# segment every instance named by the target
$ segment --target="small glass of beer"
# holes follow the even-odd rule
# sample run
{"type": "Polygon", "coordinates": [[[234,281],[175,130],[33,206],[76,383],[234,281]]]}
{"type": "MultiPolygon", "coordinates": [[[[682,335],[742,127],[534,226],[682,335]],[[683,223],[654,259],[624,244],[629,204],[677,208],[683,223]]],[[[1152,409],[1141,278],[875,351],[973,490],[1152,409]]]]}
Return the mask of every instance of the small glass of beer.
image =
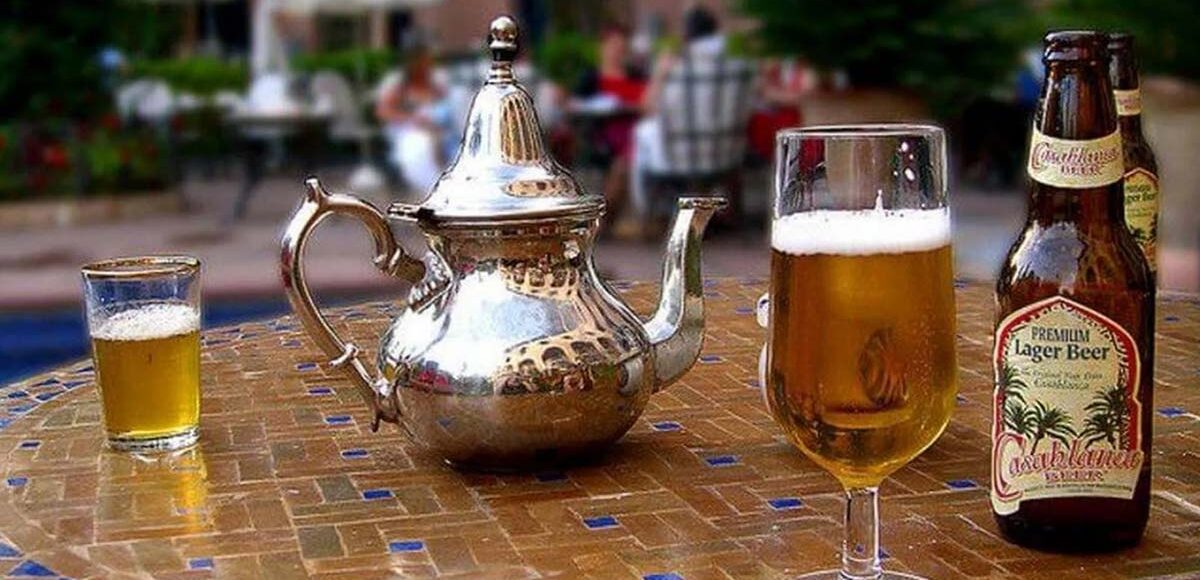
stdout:
{"type": "Polygon", "coordinates": [[[89,264],[82,268],[86,313],[108,444],[114,449],[126,451],[155,451],[180,449],[194,444],[198,437],[199,399],[200,262],[195,258],[180,256],[151,256],[113,259],[89,264]]]}
{"type": "Polygon", "coordinates": [[[955,314],[950,218],[946,187],[944,133],[934,126],[880,125],[813,127],[781,131],[777,138],[775,189],[772,204],[769,330],[763,381],[770,410],[793,444],[842,483],[847,493],[846,526],[841,570],[811,574],[809,578],[873,579],[910,577],[882,572],[879,559],[878,487],[883,479],[909,462],[933,443],[947,425],[956,397],[955,314]]]}

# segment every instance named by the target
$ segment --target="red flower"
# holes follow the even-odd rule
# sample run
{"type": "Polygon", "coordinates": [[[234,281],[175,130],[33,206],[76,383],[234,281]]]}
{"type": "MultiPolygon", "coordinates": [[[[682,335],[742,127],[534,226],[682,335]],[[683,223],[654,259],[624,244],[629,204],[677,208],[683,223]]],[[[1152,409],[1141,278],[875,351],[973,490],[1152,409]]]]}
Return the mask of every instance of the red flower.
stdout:
{"type": "Polygon", "coordinates": [[[45,165],[57,168],[64,168],[68,166],[68,158],[65,150],[61,145],[55,144],[47,145],[42,148],[42,160],[45,165]]]}

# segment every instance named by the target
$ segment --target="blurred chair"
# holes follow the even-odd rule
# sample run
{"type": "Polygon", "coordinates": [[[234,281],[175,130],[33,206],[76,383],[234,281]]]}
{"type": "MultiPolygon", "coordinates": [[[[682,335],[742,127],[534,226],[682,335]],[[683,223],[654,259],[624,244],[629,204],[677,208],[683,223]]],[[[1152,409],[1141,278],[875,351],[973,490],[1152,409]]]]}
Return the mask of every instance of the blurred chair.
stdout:
{"type": "Polygon", "coordinates": [[[633,182],[631,194],[634,210],[645,218],[672,204],[675,196],[684,193],[706,194],[721,189],[727,190],[734,217],[740,217],[742,174],[747,144],[747,129],[753,106],[752,90],[757,70],[751,61],[718,54],[707,54],[684,50],[665,76],[654,116],[639,123],[635,137],[637,147],[632,175],[633,182]],[[661,191],[671,192],[672,196],[654,195],[661,191]]]}
{"type": "Polygon", "coordinates": [[[378,129],[367,123],[364,118],[362,105],[348,81],[338,73],[331,71],[320,71],[314,74],[310,82],[310,88],[316,110],[329,112],[331,116],[328,134],[329,140],[335,144],[342,145],[350,144],[358,147],[359,163],[350,176],[348,183],[351,189],[361,193],[370,193],[382,190],[385,184],[385,177],[372,164],[371,148],[372,142],[379,134],[378,129]]]}

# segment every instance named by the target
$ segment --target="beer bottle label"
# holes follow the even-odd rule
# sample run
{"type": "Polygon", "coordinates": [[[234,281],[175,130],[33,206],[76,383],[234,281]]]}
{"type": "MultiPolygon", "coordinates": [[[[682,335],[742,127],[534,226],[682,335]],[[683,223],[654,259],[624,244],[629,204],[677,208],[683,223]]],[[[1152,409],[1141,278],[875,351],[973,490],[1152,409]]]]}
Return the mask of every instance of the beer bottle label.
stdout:
{"type": "Polygon", "coordinates": [[[1017,310],[1003,320],[997,328],[994,355],[995,383],[994,394],[991,503],[995,512],[1004,515],[1016,512],[1023,500],[1085,496],[1131,499],[1144,458],[1141,446],[1142,429],[1138,386],[1141,361],[1135,340],[1125,329],[1099,312],[1059,295],[1017,310]]]}
{"type": "Polygon", "coordinates": [[[1159,201],[1158,196],[1159,191],[1157,175],[1143,168],[1134,168],[1124,175],[1124,210],[1126,225],[1141,248],[1153,271],[1157,271],[1156,252],[1159,201]]]}
{"type": "Polygon", "coordinates": [[[1027,167],[1028,174],[1033,180],[1047,185],[1064,188],[1088,188],[1101,187],[1120,181],[1124,173],[1122,145],[1119,130],[1096,140],[1070,140],[1047,136],[1036,127],[1032,131],[1030,151],[1027,167]]]}
{"type": "Polygon", "coordinates": [[[1114,90],[1114,94],[1118,116],[1135,116],[1141,114],[1141,98],[1139,89],[1133,89],[1131,90],[1114,90]]]}

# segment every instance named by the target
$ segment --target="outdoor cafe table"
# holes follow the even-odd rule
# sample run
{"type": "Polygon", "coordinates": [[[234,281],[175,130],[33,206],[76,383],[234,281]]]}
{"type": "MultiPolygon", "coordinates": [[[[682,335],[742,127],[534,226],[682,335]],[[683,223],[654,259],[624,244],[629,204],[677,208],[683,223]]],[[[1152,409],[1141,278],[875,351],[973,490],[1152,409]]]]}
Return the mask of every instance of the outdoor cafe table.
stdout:
{"type": "MultiPolygon", "coordinates": [[[[346,378],[319,363],[324,359],[291,317],[212,330],[204,333],[202,437],[197,449],[158,460],[105,451],[91,364],[79,362],[0,390],[0,572],[71,576],[249,577],[447,575],[482,577],[581,576],[647,578],[779,577],[836,566],[841,535],[842,496],[835,481],[786,443],[765,409],[755,374],[762,333],[751,308],[766,287],[762,280],[721,279],[707,283],[707,336],[701,360],[681,382],[653,397],[645,414],[611,452],[589,465],[532,474],[467,474],[455,472],[412,444],[391,424],[372,435],[366,410],[346,378]]],[[[1110,578],[1200,574],[1200,296],[1163,295],[1158,314],[1153,501],[1149,529],[1139,548],[1098,557],[1049,555],[1012,546],[999,538],[988,505],[989,392],[992,303],[990,286],[971,284],[958,289],[960,397],[952,422],[935,446],[883,484],[884,566],[937,578],[1110,578]]],[[[371,345],[398,308],[392,303],[373,303],[331,311],[331,319],[362,345],[371,345]]],[[[657,285],[616,284],[639,311],[650,311],[657,285]]]]}

